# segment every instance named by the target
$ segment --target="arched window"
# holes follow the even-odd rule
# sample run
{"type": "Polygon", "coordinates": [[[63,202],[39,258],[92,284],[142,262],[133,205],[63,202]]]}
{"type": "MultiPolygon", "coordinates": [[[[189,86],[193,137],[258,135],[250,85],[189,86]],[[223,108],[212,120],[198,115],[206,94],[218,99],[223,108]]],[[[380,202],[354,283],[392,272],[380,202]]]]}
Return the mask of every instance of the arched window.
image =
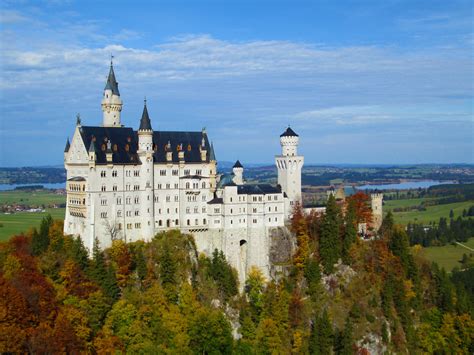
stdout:
{"type": "Polygon", "coordinates": [[[162,220],[159,220],[158,225],[161,226],[162,226],[162,220]]]}
{"type": "Polygon", "coordinates": [[[189,227],[190,223],[190,220],[188,218],[187,220],[187,224],[189,227]]]}
{"type": "Polygon", "coordinates": [[[205,218],[203,219],[203,223],[205,226],[207,222],[205,218]]]}

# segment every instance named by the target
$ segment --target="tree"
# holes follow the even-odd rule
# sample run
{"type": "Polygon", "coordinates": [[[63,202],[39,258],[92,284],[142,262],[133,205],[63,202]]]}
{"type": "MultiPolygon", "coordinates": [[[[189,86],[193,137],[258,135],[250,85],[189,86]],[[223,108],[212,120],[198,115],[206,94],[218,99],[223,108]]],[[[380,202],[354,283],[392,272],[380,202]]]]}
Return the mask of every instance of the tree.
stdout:
{"type": "Polygon", "coordinates": [[[31,244],[33,255],[39,255],[46,251],[48,248],[50,240],[49,239],[49,229],[53,222],[52,216],[48,214],[47,216],[42,219],[39,232],[35,228],[33,231],[32,240],[31,244]]]}
{"type": "Polygon", "coordinates": [[[354,211],[357,224],[358,223],[367,223],[368,226],[372,224],[373,217],[370,202],[370,197],[365,192],[359,191],[347,198],[348,204],[353,204],[354,211]]]}
{"type": "Polygon", "coordinates": [[[163,247],[163,252],[161,256],[160,263],[160,279],[164,290],[167,295],[168,300],[175,302],[177,301],[176,276],[177,265],[171,253],[169,244],[165,243],[163,247]]]}
{"type": "Polygon", "coordinates": [[[349,355],[353,354],[353,326],[350,317],[347,317],[345,322],[344,329],[338,334],[338,338],[335,347],[335,353],[339,355],[349,355]]]}
{"type": "Polygon", "coordinates": [[[232,330],[230,324],[224,316],[222,312],[215,310],[209,310],[201,308],[197,313],[195,317],[189,326],[190,346],[195,354],[231,354],[233,346],[232,330]]]}
{"type": "Polygon", "coordinates": [[[238,292],[238,288],[237,277],[236,273],[230,265],[226,260],[223,252],[215,249],[212,256],[211,262],[209,266],[209,273],[212,278],[216,281],[222,298],[226,300],[230,297],[236,295],[238,292]]]}
{"type": "Polygon", "coordinates": [[[350,248],[356,240],[357,236],[357,222],[356,211],[355,200],[349,200],[344,218],[344,230],[342,252],[342,256],[344,263],[348,264],[350,260],[349,253],[350,248]]]}
{"type": "Polygon", "coordinates": [[[70,249],[69,254],[72,259],[82,270],[85,270],[88,265],[89,261],[88,256],[90,255],[89,254],[86,248],[85,248],[81,238],[77,237],[72,239],[72,241],[70,249]]]}
{"type": "Polygon", "coordinates": [[[251,315],[254,322],[257,323],[261,313],[264,304],[263,297],[264,282],[265,282],[264,278],[260,270],[256,267],[251,267],[246,281],[245,288],[250,307],[251,315]]]}
{"type": "Polygon", "coordinates": [[[330,195],[327,203],[326,212],[323,218],[323,223],[321,229],[321,234],[319,247],[320,247],[319,253],[325,273],[330,274],[334,269],[334,264],[336,264],[341,255],[341,241],[339,237],[340,223],[339,209],[334,196],[330,195]]]}
{"type": "Polygon", "coordinates": [[[333,331],[329,317],[325,309],[322,315],[314,319],[311,331],[309,342],[309,350],[310,354],[319,355],[330,354],[332,349],[333,339],[333,331]]]}

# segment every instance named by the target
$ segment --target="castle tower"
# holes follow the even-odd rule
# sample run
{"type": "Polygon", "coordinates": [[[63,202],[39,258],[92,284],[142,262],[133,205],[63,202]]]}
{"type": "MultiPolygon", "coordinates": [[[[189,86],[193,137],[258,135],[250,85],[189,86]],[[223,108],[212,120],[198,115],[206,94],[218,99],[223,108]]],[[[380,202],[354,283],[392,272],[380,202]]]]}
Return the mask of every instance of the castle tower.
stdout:
{"type": "Polygon", "coordinates": [[[118,88],[118,83],[115,77],[112,60],[111,63],[109,73],[104,91],[103,98],[101,103],[103,114],[103,127],[121,127],[121,121],[120,117],[123,104],[120,98],[120,94],[118,88]]]}
{"type": "Polygon", "coordinates": [[[233,172],[234,176],[233,181],[236,185],[243,185],[243,167],[239,160],[237,160],[233,167],[233,172]]]}
{"type": "Polygon", "coordinates": [[[140,178],[141,182],[140,187],[140,210],[141,224],[142,238],[149,241],[154,235],[154,206],[153,183],[154,179],[153,150],[153,133],[145,99],[144,103],[144,107],[138,132],[138,154],[141,162],[140,171],[140,178]]]}
{"type": "Polygon", "coordinates": [[[370,194],[371,200],[371,206],[373,217],[373,226],[375,231],[378,231],[382,223],[383,217],[383,194],[376,191],[376,192],[370,194]]]}
{"type": "Polygon", "coordinates": [[[289,126],[285,132],[280,135],[280,142],[282,149],[281,155],[276,156],[275,160],[278,172],[278,183],[281,187],[282,191],[286,194],[290,202],[285,215],[289,216],[293,207],[296,202],[301,202],[301,172],[304,162],[304,156],[297,156],[297,149],[299,142],[299,137],[289,126]]]}

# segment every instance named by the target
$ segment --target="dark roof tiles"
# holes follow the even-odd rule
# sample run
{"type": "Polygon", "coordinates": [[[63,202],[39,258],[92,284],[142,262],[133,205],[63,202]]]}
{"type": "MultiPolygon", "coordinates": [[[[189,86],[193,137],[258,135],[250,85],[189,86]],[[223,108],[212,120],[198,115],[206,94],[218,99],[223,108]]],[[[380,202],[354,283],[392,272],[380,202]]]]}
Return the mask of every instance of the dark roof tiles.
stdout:
{"type": "Polygon", "coordinates": [[[286,130],[279,136],[282,137],[298,137],[298,134],[297,134],[292,130],[290,126],[288,126],[286,130]]]}

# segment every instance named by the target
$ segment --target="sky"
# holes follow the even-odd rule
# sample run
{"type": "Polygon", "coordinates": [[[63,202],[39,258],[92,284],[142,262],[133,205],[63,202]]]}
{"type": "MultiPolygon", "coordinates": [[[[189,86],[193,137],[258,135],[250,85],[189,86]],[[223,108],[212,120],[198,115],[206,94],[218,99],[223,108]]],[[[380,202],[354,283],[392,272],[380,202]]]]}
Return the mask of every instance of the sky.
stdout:
{"type": "Polygon", "coordinates": [[[157,130],[201,130],[204,126],[214,144],[218,160],[271,164],[280,151],[279,136],[289,124],[300,136],[299,152],[305,155],[305,164],[375,164],[474,163],[473,89],[474,85],[474,11],[471,1],[393,1],[285,1],[279,0],[147,1],[1,0],[0,8],[0,167],[62,165],[65,140],[74,133],[77,112],[81,115],[83,125],[100,125],[102,121],[101,101],[111,54],[123,103],[122,124],[138,129],[145,96],[153,128],[157,130]]]}

